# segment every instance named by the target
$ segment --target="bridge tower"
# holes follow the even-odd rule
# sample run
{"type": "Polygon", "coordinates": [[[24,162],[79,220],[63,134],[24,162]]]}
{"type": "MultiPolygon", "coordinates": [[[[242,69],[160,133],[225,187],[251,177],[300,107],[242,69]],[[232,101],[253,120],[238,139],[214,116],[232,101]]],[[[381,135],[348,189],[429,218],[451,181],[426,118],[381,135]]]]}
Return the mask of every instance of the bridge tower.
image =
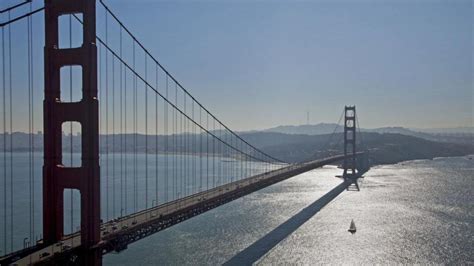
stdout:
{"type": "Polygon", "coordinates": [[[345,106],[344,115],[344,156],[345,154],[343,165],[344,170],[343,175],[344,178],[348,178],[352,177],[356,175],[356,170],[357,166],[356,161],[356,106],[345,106]]]}
{"type": "MultiPolygon", "coordinates": [[[[43,105],[44,111],[44,154],[43,177],[43,228],[44,242],[50,244],[59,241],[63,236],[63,221],[64,217],[63,202],[63,195],[64,189],[76,189],[80,191],[81,211],[81,244],[83,249],[87,250],[100,241],[100,189],[98,111],[97,86],[97,57],[96,36],[96,0],[45,0],[45,32],[44,65],[45,97],[43,105]],[[62,160],[62,123],[77,121],[81,126],[81,137],[82,151],[80,167],[64,167],[62,160]],[[70,14],[82,14],[83,22],[82,38],[83,42],[81,46],[76,48],[59,48],[59,16],[70,14]],[[61,100],[60,75],[61,67],[79,65],[82,69],[82,99],[77,102],[65,102],[61,100]]],[[[95,257],[86,264],[96,264],[100,263],[95,257]]]]}

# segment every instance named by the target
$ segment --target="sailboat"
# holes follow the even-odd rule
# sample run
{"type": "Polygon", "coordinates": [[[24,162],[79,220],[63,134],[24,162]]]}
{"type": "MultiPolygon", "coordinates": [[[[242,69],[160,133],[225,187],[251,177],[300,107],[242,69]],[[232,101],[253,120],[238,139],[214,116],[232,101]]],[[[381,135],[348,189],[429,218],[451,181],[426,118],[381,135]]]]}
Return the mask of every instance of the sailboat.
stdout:
{"type": "Polygon", "coordinates": [[[353,234],[356,233],[356,227],[354,222],[352,218],[349,229],[347,230],[353,234]]]}

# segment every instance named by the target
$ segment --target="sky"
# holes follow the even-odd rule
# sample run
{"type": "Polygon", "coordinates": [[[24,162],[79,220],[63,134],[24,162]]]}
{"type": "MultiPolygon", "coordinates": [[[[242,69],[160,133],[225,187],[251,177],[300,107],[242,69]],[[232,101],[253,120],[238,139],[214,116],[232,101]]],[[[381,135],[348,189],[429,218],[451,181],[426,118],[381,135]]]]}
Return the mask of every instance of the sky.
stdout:
{"type": "Polygon", "coordinates": [[[296,1],[142,1],[108,0],[107,3],[145,45],[190,92],[234,129],[259,129],[285,124],[306,124],[306,113],[310,111],[310,123],[336,122],[344,105],[356,105],[361,125],[365,127],[397,126],[414,127],[452,127],[473,125],[473,1],[296,1]]]}
{"type": "MultiPolygon", "coordinates": [[[[310,112],[310,123],[337,122],[344,105],[356,105],[361,126],[366,128],[396,126],[419,128],[473,126],[473,10],[472,1],[451,0],[447,1],[372,1],[368,0],[326,1],[236,1],[150,1],[104,0],[151,53],[206,107],[231,128],[237,130],[261,129],[281,125],[306,124],[306,112],[310,112]]],[[[41,43],[41,17],[35,25],[35,40],[41,43]]],[[[40,56],[42,47],[37,47],[34,56],[40,56]]],[[[42,61],[38,59],[34,61],[41,68],[42,61]]]]}

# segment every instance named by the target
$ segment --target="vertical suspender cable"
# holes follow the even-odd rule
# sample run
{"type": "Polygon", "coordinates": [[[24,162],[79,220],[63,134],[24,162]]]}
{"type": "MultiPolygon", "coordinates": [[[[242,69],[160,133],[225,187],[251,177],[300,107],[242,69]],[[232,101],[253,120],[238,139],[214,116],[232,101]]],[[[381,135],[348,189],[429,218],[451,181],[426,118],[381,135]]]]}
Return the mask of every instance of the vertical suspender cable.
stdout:
{"type": "MultiPolygon", "coordinates": [[[[119,70],[119,98],[120,102],[119,106],[120,110],[120,139],[119,137],[120,145],[120,217],[122,217],[123,213],[123,133],[124,135],[123,128],[123,99],[122,68],[122,64],[123,63],[119,62],[120,65],[119,70]]],[[[122,58],[122,27],[120,27],[119,40],[119,48],[120,58],[122,58]]]]}
{"type": "MultiPolygon", "coordinates": [[[[246,160],[246,156],[244,153],[241,159],[240,167],[240,171],[239,180],[243,179],[245,176],[244,168],[245,166],[246,160]]],[[[244,150],[242,149],[243,147],[243,142],[240,142],[240,150],[244,150]]]]}
{"type": "Polygon", "coordinates": [[[177,186],[175,185],[176,179],[176,125],[175,110],[171,105],[171,116],[172,140],[171,149],[170,149],[172,153],[172,159],[171,163],[172,167],[172,188],[173,190],[172,195],[172,199],[175,200],[176,198],[176,192],[177,186]]]}
{"type": "MultiPolygon", "coordinates": [[[[177,173],[178,167],[178,123],[177,125],[178,119],[178,113],[176,109],[177,108],[173,108],[174,114],[174,148],[175,152],[174,161],[174,174],[175,190],[174,199],[178,198],[177,194],[178,192],[178,179],[177,181],[178,175],[178,171],[177,173]]],[[[177,87],[175,82],[175,106],[179,106],[177,104],[177,87]]]]}
{"type": "MultiPolygon", "coordinates": [[[[109,73],[108,68],[109,61],[108,60],[108,51],[106,51],[106,55],[105,74],[106,78],[105,79],[106,83],[105,86],[105,105],[106,103],[105,112],[105,120],[106,125],[105,130],[105,138],[106,146],[105,144],[106,170],[106,189],[105,193],[106,197],[106,219],[108,222],[109,218],[109,151],[109,143],[108,145],[109,138],[108,129],[109,125],[108,118],[108,109],[109,96],[108,92],[109,88],[108,77],[109,73]]],[[[108,45],[108,14],[106,10],[105,12],[105,33],[106,45],[108,45]]]]}
{"type": "MultiPolygon", "coordinates": [[[[226,182],[229,182],[229,178],[231,183],[233,180],[234,163],[232,163],[231,162],[230,167],[226,167],[227,171],[226,169],[227,173],[226,182]]],[[[234,159],[233,156],[233,150],[230,148],[226,148],[227,152],[226,153],[228,157],[232,160],[234,159]]],[[[230,144],[233,148],[234,147],[232,135],[226,133],[226,137],[227,135],[229,139],[230,137],[230,144]]]]}
{"type": "MultiPolygon", "coordinates": [[[[14,206],[14,199],[13,195],[14,191],[13,176],[14,169],[13,168],[13,97],[12,82],[13,84],[12,77],[12,56],[11,25],[8,25],[8,40],[9,62],[9,100],[10,104],[9,107],[10,131],[10,189],[10,233],[11,231],[10,238],[10,248],[13,252],[13,240],[14,218],[13,212],[14,206]]],[[[10,10],[8,12],[8,17],[10,21],[11,15],[10,10]]],[[[5,247],[5,253],[6,251],[6,245],[5,247]]],[[[6,213],[6,208],[5,211],[6,213]]]]}
{"type": "Polygon", "coordinates": [[[192,139],[193,135],[193,130],[192,126],[193,126],[192,122],[194,119],[193,114],[192,103],[192,99],[191,102],[191,114],[192,120],[188,119],[186,120],[187,122],[187,137],[188,135],[187,142],[187,147],[186,152],[188,160],[188,166],[190,174],[188,189],[189,191],[189,195],[193,194],[194,182],[194,162],[192,154],[193,147],[193,143],[192,139]]]}
{"type": "MultiPolygon", "coordinates": [[[[223,159],[219,160],[222,166],[221,183],[224,184],[226,183],[228,172],[229,168],[228,170],[229,163],[222,163],[223,161],[221,160],[227,160],[227,150],[228,146],[224,145],[221,145],[221,158],[223,159]]],[[[223,131],[221,126],[221,131],[223,136],[221,138],[223,141],[229,145],[232,145],[228,142],[227,137],[227,133],[224,129],[223,131]]]]}
{"type": "Polygon", "coordinates": [[[113,219],[116,218],[116,187],[115,189],[116,183],[116,162],[115,133],[115,114],[116,110],[115,105],[115,56],[112,56],[112,111],[112,157],[112,174],[111,178],[112,184],[112,215],[113,219]]]}
{"type": "MultiPolygon", "coordinates": [[[[230,169],[229,168],[230,176],[230,182],[233,182],[234,180],[233,176],[234,172],[235,163],[232,163],[230,169]]],[[[233,161],[234,157],[233,155],[233,151],[232,149],[228,149],[229,153],[228,157],[229,156],[233,161]]],[[[229,135],[230,137],[231,146],[235,147],[234,146],[233,139],[232,135],[229,135]]]]}
{"type": "MultiPolygon", "coordinates": [[[[168,158],[169,160],[168,145],[169,140],[168,129],[168,104],[165,100],[164,103],[164,135],[166,139],[165,146],[165,150],[164,152],[165,158],[165,202],[167,203],[169,199],[169,171],[168,158]]],[[[165,95],[167,100],[168,98],[168,77],[166,74],[166,85],[165,83],[166,88],[166,92],[165,95]]]]}
{"type": "MultiPolygon", "coordinates": [[[[246,177],[248,177],[252,176],[253,163],[253,159],[252,156],[247,156],[247,164],[246,177]]],[[[248,154],[251,155],[251,152],[248,145],[246,145],[246,149],[248,154]]]]}
{"type": "MultiPolygon", "coordinates": [[[[193,123],[193,129],[191,137],[192,145],[192,149],[191,147],[192,152],[190,154],[192,155],[193,163],[192,171],[193,179],[192,193],[194,193],[196,190],[196,158],[195,154],[196,150],[196,140],[195,142],[196,135],[196,131],[195,133],[196,128],[196,124],[193,123]]],[[[192,101],[192,111],[193,109],[192,116],[194,122],[194,101],[192,101]]]]}
{"type": "MultiPolygon", "coordinates": [[[[34,148],[33,129],[34,125],[33,118],[34,107],[33,102],[34,98],[33,93],[33,51],[32,47],[33,43],[32,28],[32,18],[33,17],[29,16],[27,21],[28,27],[28,76],[29,110],[29,115],[28,113],[29,121],[29,157],[30,163],[29,167],[30,185],[30,242],[34,240],[34,168],[34,153],[33,155],[34,148]]],[[[32,9],[31,2],[30,5],[30,13],[32,9]]]]}
{"type": "Polygon", "coordinates": [[[5,44],[4,29],[2,26],[2,74],[3,96],[3,126],[4,130],[3,135],[3,139],[4,167],[3,172],[4,176],[3,189],[3,237],[4,254],[7,254],[7,167],[6,146],[7,141],[6,136],[7,132],[6,127],[7,129],[6,118],[6,83],[5,78],[6,80],[5,67],[5,44]]]}
{"type": "MultiPolygon", "coordinates": [[[[188,196],[190,191],[189,188],[191,175],[188,175],[189,170],[190,170],[188,153],[187,153],[189,145],[189,134],[188,129],[189,119],[185,118],[182,114],[183,120],[183,124],[184,130],[183,128],[184,138],[184,146],[183,150],[184,158],[184,168],[183,168],[185,175],[185,190],[184,194],[188,196]]],[[[183,93],[184,103],[184,108],[185,112],[183,113],[187,114],[186,111],[186,104],[187,106],[186,99],[186,95],[187,94],[183,93]]]]}
{"type": "MultiPolygon", "coordinates": [[[[220,158],[222,155],[222,147],[221,142],[218,141],[217,144],[217,181],[217,185],[220,185],[221,173],[221,168],[222,164],[220,158]]],[[[217,138],[222,139],[222,132],[221,127],[219,122],[218,125],[218,132],[214,133],[219,137],[217,138]]]]}
{"type": "MultiPolygon", "coordinates": [[[[133,78],[133,132],[133,185],[133,200],[134,212],[137,212],[136,190],[137,170],[137,153],[136,155],[137,149],[137,130],[137,125],[136,116],[137,118],[136,110],[137,98],[136,94],[137,86],[137,81],[136,76],[134,73],[133,78]]],[[[133,41],[133,71],[135,72],[135,41],[133,41]]]]}
{"type": "MultiPolygon", "coordinates": [[[[236,166],[236,173],[235,178],[237,181],[242,179],[243,171],[244,160],[243,162],[244,154],[242,153],[238,153],[236,154],[238,159],[239,165],[236,166]]],[[[241,142],[237,139],[236,138],[238,148],[242,151],[242,142],[241,142]]]]}
{"type": "MultiPolygon", "coordinates": [[[[182,173],[181,175],[182,175],[183,192],[183,196],[185,196],[189,193],[187,193],[188,178],[187,172],[188,168],[187,163],[187,157],[185,152],[187,147],[187,138],[186,125],[187,121],[183,115],[181,115],[182,128],[181,132],[182,146],[181,144],[182,154],[181,159],[184,166],[184,167],[180,168],[183,170],[180,172],[184,173],[184,177],[182,173]]],[[[186,96],[183,92],[183,100],[184,112],[186,115],[186,96]]]]}
{"type": "MultiPolygon", "coordinates": [[[[243,168],[244,166],[243,174],[243,178],[246,178],[247,177],[248,165],[248,157],[245,153],[244,157],[244,161],[243,168]]],[[[247,145],[243,144],[243,149],[246,153],[246,146],[247,145]]]]}
{"type": "Polygon", "coordinates": [[[173,200],[176,200],[177,196],[177,144],[177,126],[176,109],[173,107],[171,107],[172,123],[172,136],[173,134],[172,143],[172,168],[173,174],[172,172],[173,194],[173,200]]]}
{"type": "Polygon", "coordinates": [[[128,214],[128,165],[128,161],[127,144],[128,146],[127,139],[128,134],[127,127],[127,113],[128,115],[127,108],[127,69],[125,66],[124,71],[124,135],[125,133],[124,142],[124,151],[125,155],[124,168],[124,181],[125,185],[124,192],[125,193],[124,198],[124,204],[125,202],[124,210],[125,214],[128,214]]]}
{"type": "Polygon", "coordinates": [[[138,185],[139,177],[138,170],[139,160],[138,153],[139,155],[138,144],[140,140],[139,137],[139,119],[138,121],[139,113],[139,109],[138,102],[139,98],[138,83],[138,79],[136,75],[135,76],[135,119],[134,117],[135,125],[135,136],[136,140],[135,157],[135,193],[134,191],[135,197],[136,211],[140,210],[139,209],[139,200],[138,189],[139,183],[138,185]]]}
{"type": "MultiPolygon", "coordinates": [[[[203,173],[202,168],[202,160],[203,154],[202,156],[203,151],[202,144],[202,139],[203,131],[200,127],[199,129],[199,160],[200,168],[199,166],[200,172],[200,181],[199,192],[203,191],[202,190],[202,181],[203,183],[202,177],[203,173]]],[[[200,125],[202,125],[202,108],[199,108],[199,117],[200,125]]]]}
{"type": "Polygon", "coordinates": [[[191,142],[190,139],[191,135],[190,128],[190,121],[189,119],[185,119],[185,123],[186,141],[186,147],[185,152],[187,163],[187,167],[184,169],[188,169],[189,177],[187,186],[188,194],[189,196],[192,192],[192,175],[193,177],[191,170],[192,172],[192,164],[190,154],[189,154],[191,142]]]}
{"type": "MultiPolygon", "coordinates": [[[[222,161],[222,159],[224,156],[224,146],[222,142],[218,141],[219,148],[218,151],[219,157],[217,158],[218,166],[218,184],[222,186],[223,178],[225,175],[224,166],[225,166],[222,161]]],[[[221,139],[225,141],[225,133],[224,131],[221,123],[218,123],[219,129],[219,139],[221,139]]]]}
{"type": "Polygon", "coordinates": [[[226,143],[227,143],[231,146],[224,146],[224,156],[228,158],[229,162],[229,163],[225,164],[224,165],[224,170],[225,174],[224,179],[224,183],[227,183],[231,181],[232,179],[232,167],[233,163],[230,163],[230,161],[232,158],[232,151],[230,147],[233,147],[232,138],[227,134],[227,130],[225,130],[224,133],[224,138],[226,139],[226,143]],[[230,137],[230,141],[229,139],[230,137]]]}
{"type": "MultiPolygon", "coordinates": [[[[30,38],[31,46],[30,44],[31,53],[30,51],[31,61],[31,91],[32,103],[31,109],[32,123],[31,127],[32,127],[32,179],[32,196],[33,200],[32,205],[32,236],[35,237],[35,174],[34,170],[35,164],[34,152],[35,146],[34,135],[34,116],[33,118],[34,112],[34,70],[33,41],[34,41],[33,34],[33,16],[31,16],[30,23],[30,32],[31,36],[30,38]]],[[[32,2],[30,2],[30,13],[32,10],[32,2]]],[[[36,244],[36,242],[33,243],[36,244]]]]}
{"type": "Polygon", "coordinates": [[[180,196],[184,196],[186,192],[185,193],[185,188],[184,184],[185,184],[187,178],[185,174],[186,174],[185,163],[186,161],[183,155],[183,151],[185,142],[184,123],[184,116],[176,109],[177,114],[179,117],[179,133],[178,137],[179,145],[178,143],[179,149],[179,162],[180,164],[178,165],[179,173],[180,177],[179,178],[181,186],[180,187],[180,191],[178,195],[179,200],[180,196]]]}
{"type": "MultiPolygon", "coordinates": [[[[231,159],[232,157],[234,161],[235,160],[233,165],[232,167],[232,171],[231,180],[232,182],[237,180],[238,178],[240,159],[240,155],[238,152],[234,151],[232,151],[233,155],[232,153],[231,159]]],[[[240,150],[239,143],[237,138],[234,138],[235,142],[235,147],[240,150]]],[[[232,134],[231,137],[232,139],[232,134]]]]}
{"type": "MultiPolygon", "coordinates": [[[[183,195],[184,181],[184,160],[182,151],[184,143],[183,125],[184,125],[183,117],[179,111],[178,112],[178,108],[175,108],[175,112],[177,121],[177,131],[176,135],[177,139],[177,168],[176,166],[177,172],[177,182],[179,182],[178,189],[177,199],[180,199],[181,195],[183,195]]],[[[176,84],[175,83],[176,93],[178,95],[179,95],[176,84]]],[[[176,107],[178,107],[179,101],[179,97],[177,101],[176,107]]]]}
{"type": "MultiPolygon", "coordinates": [[[[148,88],[146,82],[145,85],[144,90],[145,96],[145,209],[148,209],[148,107],[147,90],[148,88]]],[[[145,52],[145,81],[148,82],[147,79],[147,56],[145,52]]]]}
{"type": "MultiPolygon", "coordinates": [[[[238,175],[237,173],[236,178],[237,180],[241,180],[244,173],[243,171],[243,167],[245,162],[244,161],[244,154],[238,154],[239,156],[239,163],[238,175]]],[[[242,142],[238,142],[239,144],[239,150],[242,150],[242,142]]]]}
{"type": "MultiPolygon", "coordinates": [[[[212,156],[213,162],[213,188],[217,187],[216,186],[215,179],[216,175],[215,172],[215,168],[216,160],[215,162],[216,152],[215,141],[215,137],[212,138],[213,150],[213,158],[212,156]]],[[[215,121],[215,119],[213,119],[213,133],[216,134],[215,121]]]]}
{"type": "Polygon", "coordinates": [[[173,188],[172,196],[173,194],[172,199],[175,200],[176,198],[177,189],[176,180],[176,159],[177,161],[176,154],[177,149],[176,140],[176,133],[177,135],[176,128],[176,111],[171,105],[171,112],[172,120],[171,118],[172,136],[173,136],[172,141],[171,147],[172,157],[171,163],[172,167],[172,190],[173,188]]]}
{"type": "MultiPolygon", "coordinates": [[[[124,208],[123,204],[124,192],[124,185],[123,181],[124,175],[123,169],[124,171],[124,145],[123,118],[123,65],[124,64],[120,63],[119,71],[119,75],[120,97],[120,133],[120,217],[122,217],[124,208]]],[[[120,27],[119,40],[120,59],[121,57],[122,59],[122,27],[120,27]]]]}
{"type": "MultiPolygon", "coordinates": [[[[206,190],[209,190],[209,133],[206,132],[206,165],[207,163],[206,170],[207,170],[206,179],[207,186],[206,190]]],[[[207,119],[206,128],[209,129],[209,116],[207,112],[206,113],[207,119]]]]}
{"type": "MultiPolygon", "coordinates": [[[[158,105],[158,94],[155,94],[155,195],[155,204],[158,205],[158,155],[158,105]]],[[[155,72],[156,78],[156,83],[155,85],[157,90],[158,88],[158,67],[156,64],[156,74],[155,72]]]]}
{"type": "MultiPolygon", "coordinates": [[[[193,137],[192,132],[193,134],[192,125],[194,125],[190,122],[194,120],[192,107],[191,109],[191,114],[192,120],[188,119],[186,120],[187,122],[187,134],[188,138],[187,139],[187,147],[186,152],[188,160],[188,166],[190,174],[188,189],[189,191],[189,195],[193,194],[194,182],[194,162],[192,154],[193,143],[192,138],[193,137]]],[[[192,102],[191,100],[191,104],[192,106],[192,102]]]]}
{"type": "MultiPolygon", "coordinates": [[[[185,174],[186,172],[185,165],[185,161],[182,150],[183,152],[185,142],[184,125],[184,117],[179,113],[178,113],[179,117],[179,130],[180,134],[178,135],[180,156],[179,157],[179,166],[178,166],[180,170],[179,172],[180,176],[179,181],[180,179],[180,190],[179,195],[185,195],[184,186],[185,182],[187,178],[185,174]]],[[[178,112],[178,109],[176,111],[178,112]]],[[[177,197],[180,198],[180,196],[177,197]]]]}
{"type": "MultiPolygon", "coordinates": [[[[224,164],[224,173],[225,171],[224,182],[226,183],[230,181],[228,180],[232,180],[232,164],[228,163],[226,164],[224,164]]],[[[230,148],[228,146],[224,146],[224,151],[225,157],[227,157],[230,159],[232,159],[231,152],[230,148]]],[[[224,138],[225,138],[227,143],[229,143],[229,145],[233,147],[232,139],[231,137],[229,142],[229,136],[227,135],[227,131],[225,131],[224,134],[224,138]]]]}
{"type": "MultiPolygon", "coordinates": [[[[223,171],[223,164],[221,159],[223,154],[222,153],[223,144],[219,141],[217,142],[218,146],[217,153],[218,153],[217,162],[218,169],[217,182],[218,185],[221,185],[222,181],[223,171]]],[[[218,123],[218,134],[216,133],[217,134],[219,139],[223,139],[222,135],[223,135],[222,127],[220,123],[218,123]]]]}
{"type": "Polygon", "coordinates": [[[27,73],[28,91],[28,137],[29,135],[28,142],[29,166],[29,224],[29,241],[33,240],[32,231],[32,201],[33,203],[32,194],[32,173],[31,175],[32,169],[32,159],[31,146],[32,148],[31,141],[31,131],[32,133],[31,126],[31,67],[30,69],[31,61],[31,39],[30,41],[31,36],[30,34],[31,30],[30,25],[31,27],[30,21],[31,17],[27,17],[27,49],[28,49],[27,53],[28,69],[27,73]]]}
{"type": "MultiPolygon", "coordinates": [[[[186,150],[185,148],[186,153],[187,165],[186,169],[188,169],[189,176],[187,185],[188,195],[192,194],[192,181],[193,175],[192,170],[192,157],[191,157],[189,152],[191,149],[191,130],[190,119],[185,119],[186,131],[185,129],[186,135],[186,150]]],[[[188,113],[190,112],[188,109],[188,113]]],[[[188,116],[190,116],[189,113],[188,116]]]]}
{"type": "MultiPolygon", "coordinates": [[[[190,131],[189,119],[183,116],[183,118],[185,130],[184,129],[185,135],[185,146],[184,150],[185,160],[185,170],[187,183],[186,185],[187,195],[190,195],[191,191],[191,185],[192,173],[190,173],[192,169],[191,170],[191,165],[189,153],[190,145],[190,134],[189,129],[190,131]]],[[[186,100],[186,96],[184,93],[184,97],[186,100]]],[[[186,114],[186,115],[190,116],[187,114],[186,114]]],[[[189,114],[189,109],[188,112],[189,114]]]]}
{"type": "MultiPolygon", "coordinates": [[[[98,72],[97,70],[98,76],[98,97],[99,101],[102,101],[102,88],[103,90],[102,83],[102,77],[103,79],[102,70],[102,47],[101,43],[97,43],[98,49],[98,72]]],[[[99,104],[99,121],[102,121],[102,112],[103,114],[102,108],[103,110],[102,104],[99,104]]],[[[99,127],[99,137],[100,139],[100,134],[103,134],[102,126],[103,124],[104,123],[100,122],[99,127]]],[[[100,163],[98,164],[102,165],[102,160],[103,160],[102,156],[99,156],[100,163]]],[[[100,141],[99,143],[99,154],[102,150],[100,146],[100,141]]],[[[101,200],[101,210],[102,208],[102,198],[101,200]]],[[[101,219],[103,218],[101,213],[101,219]]]]}

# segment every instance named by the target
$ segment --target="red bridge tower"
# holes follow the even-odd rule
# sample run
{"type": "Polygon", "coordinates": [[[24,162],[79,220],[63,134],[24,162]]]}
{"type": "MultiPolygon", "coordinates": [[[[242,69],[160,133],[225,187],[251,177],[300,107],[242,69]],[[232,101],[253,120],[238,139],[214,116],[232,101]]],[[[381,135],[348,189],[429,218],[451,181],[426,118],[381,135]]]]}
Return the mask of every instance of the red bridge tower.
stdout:
{"type": "Polygon", "coordinates": [[[81,243],[84,249],[88,249],[100,241],[100,187],[98,113],[97,84],[97,57],[96,36],[96,0],[45,0],[45,35],[44,62],[45,95],[44,106],[44,155],[43,178],[43,227],[44,241],[49,244],[60,241],[63,236],[63,221],[64,217],[63,202],[63,189],[76,189],[80,191],[81,209],[81,243]],[[70,121],[79,122],[82,130],[81,135],[82,151],[80,167],[65,167],[62,162],[62,124],[70,121]],[[82,14],[83,22],[83,42],[81,46],[76,48],[59,48],[59,16],[70,14],[82,14]],[[61,67],[72,65],[82,66],[82,99],[77,102],[61,102],[60,73],[61,67]]]}

